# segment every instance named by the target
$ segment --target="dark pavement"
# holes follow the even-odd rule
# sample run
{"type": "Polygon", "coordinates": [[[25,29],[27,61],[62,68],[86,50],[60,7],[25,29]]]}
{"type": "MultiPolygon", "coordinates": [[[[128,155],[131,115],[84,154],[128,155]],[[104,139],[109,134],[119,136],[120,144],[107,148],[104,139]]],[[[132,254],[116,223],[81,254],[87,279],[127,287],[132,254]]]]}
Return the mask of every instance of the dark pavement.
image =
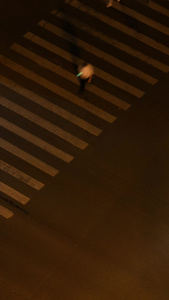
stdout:
{"type": "MultiPolygon", "coordinates": [[[[88,147],[82,152],[54,178],[26,205],[24,211],[14,206],[15,216],[9,220],[0,217],[0,300],[71,300],[75,299],[84,300],[168,300],[169,296],[169,95],[169,75],[167,74],[140,99],[127,111],[122,112],[116,121],[105,129],[101,135],[92,141],[88,147]]],[[[3,52],[8,43],[8,38],[11,32],[2,30],[4,35],[3,52]]],[[[44,12],[45,3],[41,11],[35,13],[35,19],[39,18],[44,12]]],[[[16,37],[22,34],[21,30],[16,33],[16,37]]],[[[27,0],[23,6],[26,12],[25,4],[27,0]]]]}
{"type": "Polygon", "coordinates": [[[0,38],[1,40],[0,49],[3,49],[3,51],[19,38],[22,35],[33,26],[40,20],[41,20],[42,16],[49,12],[55,7],[58,2],[57,6],[61,6],[62,0],[14,0],[16,1],[10,0],[5,1],[3,0],[0,3],[0,17],[1,15],[0,24],[0,38]]]}

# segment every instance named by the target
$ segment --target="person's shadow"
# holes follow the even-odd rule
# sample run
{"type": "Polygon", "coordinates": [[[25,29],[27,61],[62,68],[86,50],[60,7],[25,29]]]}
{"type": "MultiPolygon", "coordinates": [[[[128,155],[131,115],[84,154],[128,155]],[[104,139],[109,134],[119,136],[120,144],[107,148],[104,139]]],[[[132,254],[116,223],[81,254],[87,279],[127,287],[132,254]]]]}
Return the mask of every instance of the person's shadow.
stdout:
{"type": "Polygon", "coordinates": [[[67,12],[64,12],[64,16],[63,18],[62,25],[64,32],[69,34],[71,38],[72,39],[68,40],[67,41],[69,48],[69,53],[70,53],[72,58],[72,62],[75,74],[77,75],[78,69],[78,58],[80,58],[80,50],[78,46],[78,44],[76,38],[76,29],[68,20],[67,15],[68,17],[67,12]]]}
{"type": "MultiPolygon", "coordinates": [[[[67,11],[63,10],[62,11],[63,16],[62,21],[62,27],[65,33],[66,34],[64,35],[69,34],[69,39],[67,39],[67,41],[69,48],[69,52],[71,55],[72,59],[72,63],[74,70],[75,75],[76,75],[79,82],[80,87],[79,88],[79,94],[82,94],[85,88],[86,82],[87,84],[88,79],[82,79],[80,75],[78,77],[79,69],[79,61],[81,60],[81,56],[80,49],[78,46],[78,44],[76,36],[77,36],[76,27],[69,22],[69,16],[67,11]]],[[[84,66],[86,65],[85,61],[82,66],[84,66]]]]}

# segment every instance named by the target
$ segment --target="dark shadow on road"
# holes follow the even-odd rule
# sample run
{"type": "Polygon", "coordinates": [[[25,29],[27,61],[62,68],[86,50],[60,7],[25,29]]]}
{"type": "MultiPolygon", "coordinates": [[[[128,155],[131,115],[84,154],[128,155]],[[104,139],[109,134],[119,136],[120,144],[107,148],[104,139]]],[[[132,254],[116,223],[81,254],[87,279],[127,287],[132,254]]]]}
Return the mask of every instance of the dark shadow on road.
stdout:
{"type": "MultiPolygon", "coordinates": [[[[78,46],[77,38],[76,37],[77,35],[75,26],[70,23],[69,20],[69,16],[68,12],[64,9],[62,9],[63,18],[62,21],[62,27],[65,33],[66,34],[64,35],[69,34],[70,39],[67,40],[67,41],[69,48],[69,52],[71,55],[72,59],[72,63],[75,74],[77,75],[78,72],[79,60],[81,57],[81,52],[79,47],[78,46]]],[[[84,80],[82,81],[79,76],[78,78],[80,86],[80,91],[83,85],[84,81],[84,80]]]]}
{"type": "Polygon", "coordinates": [[[62,10],[63,16],[63,18],[62,27],[66,35],[67,32],[70,36],[70,40],[67,41],[69,47],[69,51],[71,55],[72,59],[72,63],[76,74],[77,74],[78,62],[78,58],[80,58],[80,50],[78,46],[78,43],[76,38],[77,34],[76,33],[76,29],[69,21],[69,17],[67,12],[62,10]]]}

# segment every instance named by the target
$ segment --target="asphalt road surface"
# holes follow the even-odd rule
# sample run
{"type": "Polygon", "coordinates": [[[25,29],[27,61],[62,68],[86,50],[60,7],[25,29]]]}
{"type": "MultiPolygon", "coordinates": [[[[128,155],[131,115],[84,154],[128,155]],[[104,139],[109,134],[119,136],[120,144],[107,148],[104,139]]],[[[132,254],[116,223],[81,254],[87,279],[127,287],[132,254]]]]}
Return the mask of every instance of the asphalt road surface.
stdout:
{"type": "Polygon", "coordinates": [[[15,1],[1,1],[0,89],[1,162],[0,231],[0,300],[7,300],[158,300],[168,300],[169,296],[169,61],[169,2],[164,0],[144,1],[124,1],[120,4],[114,1],[112,8],[106,9],[106,2],[86,0],[61,2],[53,1],[15,1]],[[94,66],[95,74],[82,96],[78,94],[79,82],[76,76],[76,66],[84,61],[90,62],[94,66]]]}

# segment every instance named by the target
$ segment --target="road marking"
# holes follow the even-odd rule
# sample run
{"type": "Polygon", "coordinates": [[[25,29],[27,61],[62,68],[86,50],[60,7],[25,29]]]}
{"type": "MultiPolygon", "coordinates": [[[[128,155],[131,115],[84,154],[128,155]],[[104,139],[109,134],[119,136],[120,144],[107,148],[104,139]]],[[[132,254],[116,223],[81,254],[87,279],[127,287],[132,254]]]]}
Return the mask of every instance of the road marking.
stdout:
{"type": "MultiPolygon", "coordinates": [[[[52,63],[36,54],[31,51],[26,49],[18,44],[15,44],[11,46],[11,48],[20,54],[25,56],[39,64],[44,67],[50,70],[72,82],[77,85],[79,85],[79,81],[75,75],[60,67],[52,63]]],[[[97,87],[92,85],[88,90],[89,90],[98,96],[111,103],[111,104],[115,104],[121,108],[126,109],[127,109],[131,106],[129,104],[123,101],[122,101],[118,98],[97,87]]],[[[97,135],[101,133],[101,131],[97,129],[95,129],[93,134],[97,135]]]]}
{"type": "Polygon", "coordinates": [[[69,101],[83,108],[102,119],[106,121],[111,123],[115,121],[116,117],[90,103],[85,101],[66,90],[38,75],[19,65],[4,57],[1,57],[0,62],[2,63],[13,70],[21,74],[27,78],[50,90],[56,94],[59,95],[69,101]]]}
{"type": "MultiPolygon", "coordinates": [[[[152,76],[148,75],[141,71],[135,68],[113,56],[108,54],[109,53],[104,52],[98,48],[97,48],[86,42],[76,37],[75,41],[73,36],[65,31],[48,22],[44,20],[42,20],[37,24],[40,26],[51,32],[56,35],[70,42],[75,44],[89,52],[96,56],[97,56],[102,59],[122,70],[139,78],[153,85],[157,82],[157,79],[153,78],[152,76]]],[[[134,96],[141,97],[142,95],[142,91],[141,93],[139,89],[136,95],[134,96]]]]}
{"type": "Polygon", "coordinates": [[[89,132],[94,135],[98,135],[103,131],[92,125],[91,124],[66,110],[51,102],[31,91],[25,88],[4,76],[0,75],[0,80],[3,85],[11,89],[21,95],[32,101],[37,104],[54,113],[69,121],[79,127],[89,132]]]}
{"type": "MultiPolygon", "coordinates": [[[[120,69],[139,78],[148,83],[154,85],[157,81],[157,79],[143,72],[132,66],[105,52],[85,42],[78,38],[73,38],[73,36],[67,32],[62,30],[54,25],[43,20],[38,23],[38,24],[56,35],[60,36],[61,38],[65,39],[74,44],[78,43],[78,47],[79,46],[83,48],[88,50],[87,51],[99,57],[120,69]],[[76,40],[76,41],[73,40],[77,39],[76,40]]],[[[61,18],[61,13],[57,15],[57,16],[61,18]]],[[[140,93],[138,91],[138,96],[136,97],[140,97],[140,93]]],[[[77,25],[79,28],[78,24],[77,25]]]]}
{"type": "Polygon", "coordinates": [[[129,26],[124,25],[117,21],[101,13],[97,12],[93,9],[90,7],[79,2],[75,0],[65,0],[65,2],[79,10],[107,24],[112,27],[113,27],[122,32],[137,40],[138,40],[151,47],[167,55],[169,55],[169,48],[158,42],[154,40],[143,34],[139,33],[135,30],[128,27],[129,26]]]}
{"type": "Polygon", "coordinates": [[[9,210],[1,205],[0,206],[0,215],[8,219],[12,217],[14,214],[14,213],[9,210]]]}
{"type": "MultiPolygon", "coordinates": [[[[55,45],[37,36],[32,33],[29,32],[24,35],[26,37],[25,38],[29,39],[34,43],[61,57],[72,63],[73,62],[77,65],[83,64],[84,62],[83,60],[78,57],[74,56],[55,45]]],[[[127,83],[103,71],[95,66],[94,67],[96,75],[105,81],[109,82],[112,86],[112,84],[125,91],[129,93],[134,95],[138,93],[138,89],[127,83]]],[[[117,106],[124,110],[129,109],[130,105],[124,101],[116,97],[112,97],[112,103],[117,106]]],[[[144,94],[144,92],[140,91],[140,96],[144,94]]]]}
{"type": "Polygon", "coordinates": [[[29,120],[39,126],[54,134],[59,137],[73,145],[82,150],[86,148],[88,145],[87,143],[78,138],[66,131],[48,121],[31,112],[24,108],[14,103],[6,98],[2,97],[0,97],[0,101],[1,105],[17,113],[23,117],[29,120]]]}
{"type": "Polygon", "coordinates": [[[0,169],[14,177],[28,185],[37,190],[40,190],[44,185],[44,184],[40,182],[28,175],[12,166],[5,162],[1,160],[0,161],[0,169]]]}
{"type": "Polygon", "coordinates": [[[118,49],[134,57],[135,57],[149,65],[150,65],[166,73],[169,72],[169,66],[168,66],[157,60],[152,58],[149,56],[131,47],[126,44],[119,41],[109,36],[104,33],[104,35],[102,32],[98,31],[87,24],[84,23],[74,18],[73,19],[69,16],[64,16],[62,12],[59,12],[55,10],[51,12],[53,13],[52,14],[57,16],[58,17],[63,20],[66,20],[73,25],[80,28],[85,31],[89,33],[89,34],[118,49]]]}
{"type": "Polygon", "coordinates": [[[23,160],[27,162],[35,167],[52,176],[55,176],[59,171],[46,163],[42,161],[30,154],[24,151],[18,147],[12,144],[1,138],[0,139],[0,144],[3,149],[9,152],[23,160]]]}
{"type": "Polygon", "coordinates": [[[169,28],[165,26],[160,23],[157,22],[152,19],[151,19],[140,13],[139,13],[136,11],[123,5],[120,5],[116,3],[114,3],[113,6],[115,9],[137,20],[142,23],[143,23],[152,28],[160,32],[166,34],[164,35],[169,35],[169,28]]]}
{"type": "Polygon", "coordinates": [[[138,1],[142,3],[140,4],[147,6],[153,10],[155,10],[155,11],[168,17],[169,17],[169,10],[166,8],[165,8],[154,2],[152,0],[147,3],[143,2],[139,0],[138,1]]]}
{"type": "Polygon", "coordinates": [[[24,195],[16,190],[1,182],[0,183],[0,190],[5,194],[9,196],[17,201],[22,204],[26,204],[30,199],[30,198],[24,195]]]}
{"type": "MultiPolygon", "coordinates": [[[[13,44],[11,47],[12,49],[20,54],[25,56],[44,67],[57,74],[63,77],[77,85],[79,85],[79,82],[76,76],[75,75],[60,67],[52,63],[36,54],[29,50],[28,50],[21,46],[17,44],[13,44]]],[[[90,89],[89,90],[98,96],[111,103],[111,104],[118,103],[119,103],[119,99],[110,94],[103,90],[92,85],[90,89]]],[[[101,130],[91,125],[93,127],[91,128],[92,132],[90,133],[94,133],[94,135],[98,136],[101,132],[101,130]]],[[[127,103],[121,102],[121,106],[125,108],[126,109],[127,109],[131,106],[127,103]]]]}
{"type": "Polygon", "coordinates": [[[31,143],[37,146],[45,151],[62,160],[68,163],[72,161],[74,157],[66,153],[59,149],[48,143],[36,136],[23,129],[12,123],[0,117],[0,125],[10,131],[26,140],[31,143]]]}

